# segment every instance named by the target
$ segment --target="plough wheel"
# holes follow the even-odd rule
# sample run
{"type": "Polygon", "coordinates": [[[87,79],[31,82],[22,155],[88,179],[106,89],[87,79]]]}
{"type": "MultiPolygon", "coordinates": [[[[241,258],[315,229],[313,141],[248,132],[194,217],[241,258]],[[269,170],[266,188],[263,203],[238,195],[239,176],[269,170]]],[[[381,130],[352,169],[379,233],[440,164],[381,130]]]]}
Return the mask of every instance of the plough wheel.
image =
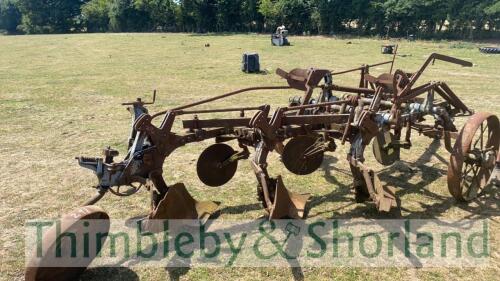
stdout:
{"type": "MultiPolygon", "coordinates": [[[[71,239],[61,239],[58,241],[57,233],[68,233],[75,234],[77,245],[83,245],[83,239],[84,233],[88,233],[90,237],[95,237],[97,233],[107,233],[110,227],[109,216],[100,208],[96,206],[85,206],[74,210],[61,218],[59,232],[56,228],[56,224],[47,230],[42,239],[42,250],[40,257],[35,249],[26,267],[25,276],[25,281],[69,281],[78,280],[79,276],[99,253],[100,249],[93,248],[89,253],[84,253],[83,247],[76,247],[76,257],[70,257],[72,250],[71,239]],[[85,222],[91,220],[99,220],[96,225],[86,226],[85,222]],[[58,242],[61,249],[61,257],[57,256],[56,249],[58,242]]],[[[105,235],[101,243],[104,244],[105,235]]]]}
{"type": "Polygon", "coordinates": [[[499,166],[500,157],[499,153],[500,129],[500,125],[498,117],[492,114],[482,112],[473,115],[464,126],[459,135],[453,149],[448,170],[448,187],[450,192],[455,199],[462,202],[466,202],[472,200],[478,196],[483,188],[488,184],[493,177],[495,166],[499,166]]]}

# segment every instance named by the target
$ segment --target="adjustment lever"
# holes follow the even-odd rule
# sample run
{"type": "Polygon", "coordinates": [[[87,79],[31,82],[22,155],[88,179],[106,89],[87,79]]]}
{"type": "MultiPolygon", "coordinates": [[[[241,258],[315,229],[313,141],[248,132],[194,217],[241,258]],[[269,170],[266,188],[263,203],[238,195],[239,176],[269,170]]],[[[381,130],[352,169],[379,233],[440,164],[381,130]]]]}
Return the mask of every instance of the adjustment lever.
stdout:
{"type": "Polygon", "coordinates": [[[146,105],[150,105],[154,104],[156,100],[156,95],[157,91],[156,88],[153,92],[153,97],[152,102],[143,102],[141,98],[137,98],[136,101],[132,102],[121,103],[121,105],[125,106],[130,105],[135,106],[139,105],[140,106],[146,105]]]}

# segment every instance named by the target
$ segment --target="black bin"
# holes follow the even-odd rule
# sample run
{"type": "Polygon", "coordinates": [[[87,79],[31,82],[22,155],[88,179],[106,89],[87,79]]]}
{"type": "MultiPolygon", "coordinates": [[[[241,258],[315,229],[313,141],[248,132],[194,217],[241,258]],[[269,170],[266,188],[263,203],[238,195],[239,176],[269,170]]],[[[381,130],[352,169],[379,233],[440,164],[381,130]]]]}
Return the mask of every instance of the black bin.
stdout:
{"type": "Polygon", "coordinates": [[[260,68],[259,55],[256,53],[245,53],[243,54],[242,63],[242,71],[246,72],[247,73],[256,73],[260,72],[260,68]]]}

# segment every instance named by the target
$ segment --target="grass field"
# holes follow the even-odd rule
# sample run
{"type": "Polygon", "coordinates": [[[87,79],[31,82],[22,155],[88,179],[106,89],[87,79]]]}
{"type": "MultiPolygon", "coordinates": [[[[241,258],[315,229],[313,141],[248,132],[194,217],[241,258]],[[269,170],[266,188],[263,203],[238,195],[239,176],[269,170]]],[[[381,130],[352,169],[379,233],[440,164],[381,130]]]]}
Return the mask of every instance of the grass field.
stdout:
{"type": "MultiPolygon", "coordinates": [[[[379,52],[382,41],[367,39],[340,40],[320,37],[291,37],[292,47],[271,47],[268,36],[254,35],[202,36],[179,34],[97,34],[88,35],[0,36],[0,168],[0,280],[22,280],[24,265],[23,225],[26,220],[36,218],[54,218],[86,201],[93,193],[94,175],[78,166],[73,157],[81,155],[98,155],[103,147],[110,145],[124,151],[129,128],[129,114],[119,103],[134,100],[137,96],[150,97],[153,89],[158,89],[157,103],[150,108],[153,112],[240,88],[258,85],[281,85],[285,82],[273,74],[276,68],[290,69],[310,66],[339,70],[390,59],[379,52]],[[240,72],[241,54],[246,51],[257,51],[266,74],[250,75],[240,72]]],[[[492,191],[468,205],[456,203],[447,191],[446,176],[449,154],[438,143],[423,137],[415,137],[413,150],[402,152],[402,161],[388,168],[377,167],[384,182],[397,187],[402,203],[401,214],[378,214],[372,205],[356,204],[350,186],[352,180],[345,160],[347,146],[328,156],[320,169],[310,176],[297,177],[285,170],[274,154],[269,161],[272,175],[282,174],[288,189],[312,193],[310,217],[331,218],[444,218],[451,219],[491,217],[492,258],[490,267],[465,269],[449,268],[378,268],[248,268],[210,269],[202,268],[167,270],[163,268],[93,269],[84,274],[83,280],[252,280],[260,279],[277,280],[359,280],[497,280],[500,273],[498,243],[500,237],[498,191],[492,191]]],[[[421,81],[436,80],[446,81],[465,103],[476,110],[500,114],[500,56],[480,54],[475,44],[455,42],[402,42],[395,67],[411,71],[416,70],[430,53],[437,52],[475,62],[473,68],[464,68],[439,62],[428,70],[421,81]]],[[[209,142],[183,147],[174,153],[165,165],[165,177],[169,183],[184,182],[194,197],[222,201],[221,218],[256,219],[264,214],[255,196],[255,180],[248,162],[241,162],[236,177],[225,186],[217,189],[204,187],[195,174],[196,158],[209,142]]],[[[124,219],[147,213],[149,208],[147,192],[123,199],[109,195],[98,203],[115,219],[124,219]]],[[[285,105],[291,92],[277,91],[240,96],[223,101],[223,105],[285,105]]],[[[357,82],[358,75],[347,75],[337,78],[339,84],[352,85],[357,82]]],[[[387,67],[378,67],[371,70],[375,74],[387,71],[387,67]]]]}

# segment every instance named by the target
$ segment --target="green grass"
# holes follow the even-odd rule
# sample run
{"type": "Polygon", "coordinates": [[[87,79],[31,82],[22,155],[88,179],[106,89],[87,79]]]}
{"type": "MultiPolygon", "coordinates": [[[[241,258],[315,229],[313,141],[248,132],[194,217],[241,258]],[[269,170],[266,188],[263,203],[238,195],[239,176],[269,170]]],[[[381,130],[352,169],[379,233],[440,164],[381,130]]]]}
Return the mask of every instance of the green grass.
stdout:
{"type": "MultiPolygon", "coordinates": [[[[80,168],[73,159],[80,155],[98,155],[103,147],[110,144],[123,151],[129,128],[129,114],[119,103],[141,97],[150,97],[153,89],[158,89],[157,103],[150,109],[154,112],[240,88],[258,85],[283,85],[284,81],[273,74],[276,68],[318,67],[339,70],[390,59],[380,53],[380,45],[387,42],[368,39],[339,40],[320,37],[291,37],[292,47],[271,47],[268,36],[252,35],[205,36],[178,34],[97,34],[87,35],[0,36],[0,223],[2,230],[0,237],[0,280],[23,280],[24,258],[23,221],[34,218],[54,218],[84,202],[93,193],[94,175],[80,168]],[[260,53],[262,68],[268,71],[268,75],[247,75],[240,71],[241,54],[247,50],[260,53]]],[[[468,205],[458,204],[449,195],[446,185],[446,172],[449,155],[444,148],[423,137],[415,137],[412,151],[403,151],[401,162],[387,169],[375,165],[381,172],[383,181],[397,187],[402,201],[401,216],[407,218],[444,218],[453,219],[491,217],[492,239],[498,244],[499,224],[498,194],[494,192],[468,205]]],[[[498,71],[500,56],[480,54],[474,46],[457,42],[402,42],[395,67],[410,71],[416,70],[430,53],[437,52],[475,62],[473,68],[465,68],[438,62],[426,72],[421,81],[437,80],[446,81],[465,103],[476,110],[500,113],[500,75],[498,71]]],[[[345,160],[347,146],[329,155],[321,169],[309,176],[299,177],[288,173],[273,154],[270,160],[270,171],[273,175],[282,174],[286,185],[291,190],[312,193],[311,217],[338,218],[370,217],[391,218],[394,214],[379,215],[372,206],[353,203],[353,195],[350,189],[351,178],[345,160]]],[[[222,218],[255,219],[265,214],[255,197],[255,182],[248,162],[241,162],[235,178],[225,186],[217,189],[204,187],[195,175],[196,158],[209,142],[180,148],[165,163],[165,177],[169,183],[183,181],[194,196],[223,202],[222,218]]],[[[499,273],[498,246],[492,249],[492,265],[486,268],[458,269],[434,268],[428,269],[302,268],[302,274],[306,280],[336,279],[341,280],[495,280],[499,273]]],[[[130,270],[92,269],[83,276],[83,280],[160,280],[164,279],[201,280],[288,280],[300,277],[300,272],[287,268],[210,269],[200,268],[168,271],[162,268],[134,268],[130,270]]],[[[142,192],[138,195],[124,199],[108,196],[99,203],[114,219],[124,219],[146,213],[149,206],[147,193],[142,192]]],[[[285,105],[291,93],[283,91],[256,93],[223,100],[219,105],[285,105]]],[[[358,75],[338,76],[338,83],[351,86],[357,83],[358,75]]],[[[387,71],[387,67],[375,67],[370,72],[377,74],[387,71]]],[[[460,125],[466,120],[456,120],[460,125]]]]}

